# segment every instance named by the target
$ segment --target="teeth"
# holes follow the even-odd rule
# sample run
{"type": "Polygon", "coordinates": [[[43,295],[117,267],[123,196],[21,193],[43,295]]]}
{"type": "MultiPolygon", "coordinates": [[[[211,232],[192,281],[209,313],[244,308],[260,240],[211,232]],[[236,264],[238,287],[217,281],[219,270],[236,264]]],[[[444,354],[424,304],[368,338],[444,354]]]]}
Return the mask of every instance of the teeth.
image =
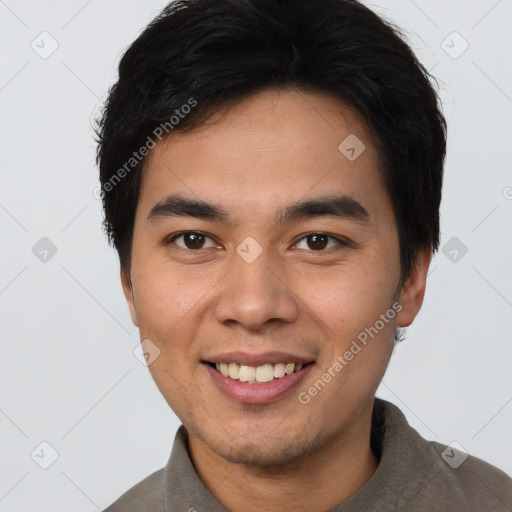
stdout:
{"type": "Polygon", "coordinates": [[[253,367],[242,365],[240,368],[239,379],[241,382],[245,382],[252,381],[256,379],[256,369],[253,367]]]}
{"type": "Polygon", "coordinates": [[[220,363],[220,371],[224,377],[228,377],[229,373],[228,366],[228,364],[224,363],[220,363]]]}
{"type": "Polygon", "coordinates": [[[236,363],[215,363],[216,369],[225,377],[229,377],[232,379],[251,384],[264,383],[286,376],[299,371],[303,368],[303,364],[288,363],[266,364],[256,367],[244,365],[239,365],[236,363]]]}
{"type": "Polygon", "coordinates": [[[272,365],[270,364],[266,364],[262,366],[258,366],[256,370],[256,380],[259,382],[269,382],[273,380],[274,376],[274,369],[272,365]]]}
{"type": "Polygon", "coordinates": [[[288,375],[293,373],[295,369],[295,365],[294,363],[291,363],[287,364],[285,371],[288,375]]]}
{"type": "Polygon", "coordinates": [[[274,366],[274,376],[275,378],[279,378],[284,377],[285,373],[285,366],[283,363],[279,363],[274,366]]]}
{"type": "Polygon", "coordinates": [[[230,363],[228,367],[228,373],[229,377],[233,379],[237,379],[239,378],[240,368],[238,364],[236,363],[230,363]]]}

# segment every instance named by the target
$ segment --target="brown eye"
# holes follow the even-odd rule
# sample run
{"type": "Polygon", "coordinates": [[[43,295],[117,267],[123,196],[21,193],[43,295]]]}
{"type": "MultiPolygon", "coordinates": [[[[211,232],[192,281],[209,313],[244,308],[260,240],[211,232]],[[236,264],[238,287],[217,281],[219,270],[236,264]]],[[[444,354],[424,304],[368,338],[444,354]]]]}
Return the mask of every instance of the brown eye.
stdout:
{"type": "Polygon", "coordinates": [[[188,233],[184,234],[184,242],[188,249],[201,249],[204,244],[204,239],[205,239],[204,235],[196,233],[188,233]]]}
{"type": "Polygon", "coordinates": [[[319,249],[323,249],[327,246],[328,240],[329,237],[327,235],[319,234],[314,234],[307,237],[306,237],[308,241],[308,246],[313,249],[315,250],[319,249]]]}
{"type": "Polygon", "coordinates": [[[199,232],[183,232],[175,235],[169,240],[166,243],[166,245],[170,245],[174,243],[179,247],[183,249],[194,250],[200,250],[209,247],[215,247],[216,245],[211,238],[199,232]],[[208,239],[211,241],[209,246],[204,246],[208,239]],[[176,243],[181,239],[180,243],[176,243]]]}
{"type": "Polygon", "coordinates": [[[298,248],[301,249],[307,249],[318,252],[322,251],[327,248],[328,250],[337,244],[341,248],[350,245],[341,239],[328,235],[324,233],[312,233],[305,236],[299,241],[298,248]],[[306,247],[300,247],[300,243],[301,245],[305,242],[306,247]]]}

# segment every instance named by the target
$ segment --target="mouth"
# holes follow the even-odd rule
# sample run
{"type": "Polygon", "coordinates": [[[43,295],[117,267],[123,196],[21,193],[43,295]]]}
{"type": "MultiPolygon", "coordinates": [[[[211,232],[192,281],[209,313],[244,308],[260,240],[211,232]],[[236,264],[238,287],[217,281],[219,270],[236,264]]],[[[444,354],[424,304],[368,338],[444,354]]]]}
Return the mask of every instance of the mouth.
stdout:
{"type": "Polygon", "coordinates": [[[268,362],[261,364],[243,364],[243,362],[213,361],[202,360],[202,364],[219,390],[229,398],[238,402],[253,404],[260,404],[275,401],[290,393],[306,376],[313,368],[315,361],[295,360],[290,357],[289,362],[268,362]]]}

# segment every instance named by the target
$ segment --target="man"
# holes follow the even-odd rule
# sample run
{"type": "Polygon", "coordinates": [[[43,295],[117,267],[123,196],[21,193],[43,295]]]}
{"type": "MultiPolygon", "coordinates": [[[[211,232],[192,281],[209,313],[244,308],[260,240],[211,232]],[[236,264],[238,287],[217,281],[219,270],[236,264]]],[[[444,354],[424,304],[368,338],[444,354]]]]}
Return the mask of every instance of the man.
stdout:
{"type": "Polygon", "coordinates": [[[356,0],[184,0],[171,3],[134,42],[120,61],[118,81],[111,92],[98,129],[98,152],[106,232],[120,254],[122,284],[134,324],[138,326],[149,369],[161,393],[182,422],[168,464],[126,492],[107,511],[250,511],[512,511],[512,480],[501,471],[480,460],[420,437],[397,407],[374,396],[388,364],[399,329],[410,325],[421,308],[430,259],[439,244],[439,209],[447,130],[430,77],[395,30],[356,0]]]}

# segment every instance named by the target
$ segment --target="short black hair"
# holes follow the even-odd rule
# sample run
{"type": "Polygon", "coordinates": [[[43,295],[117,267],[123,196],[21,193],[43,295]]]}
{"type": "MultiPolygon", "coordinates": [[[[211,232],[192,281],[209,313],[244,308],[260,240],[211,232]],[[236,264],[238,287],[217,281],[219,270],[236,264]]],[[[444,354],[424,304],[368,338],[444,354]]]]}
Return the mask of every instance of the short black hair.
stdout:
{"type": "Polygon", "coordinates": [[[122,269],[130,270],[134,221],[145,157],[155,140],[177,131],[185,132],[201,125],[212,115],[266,89],[332,93],[360,115],[367,125],[379,155],[379,169],[383,176],[396,218],[400,247],[401,283],[410,274],[418,250],[430,248],[434,252],[439,248],[439,212],[446,145],[446,125],[431,75],[417,59],[400,29],[355,0],[177,0],[166,6],[129,47],[120,61],[118,81],[111,88],[95,130],[104,214],[103,226],[109,242],[116,246],[122,269]]]}

